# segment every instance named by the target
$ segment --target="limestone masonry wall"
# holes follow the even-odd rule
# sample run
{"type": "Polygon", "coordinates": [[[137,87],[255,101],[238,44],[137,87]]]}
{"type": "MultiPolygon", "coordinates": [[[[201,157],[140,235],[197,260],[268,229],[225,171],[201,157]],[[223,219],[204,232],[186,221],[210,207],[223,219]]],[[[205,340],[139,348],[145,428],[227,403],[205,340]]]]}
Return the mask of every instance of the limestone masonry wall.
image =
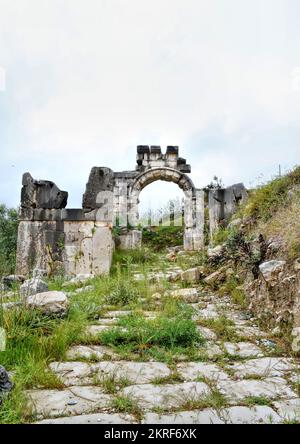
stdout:
{"type": "MultiPolygon", "coordinates": [[[[119,248],[131,249],[140,247],[142,241],[141,234],[136,228],[139,223],[138,205],[140,192],[149,184],[158,180],[175,182],[183,191],[185,195],[184,220],[185,224],[184,243],[185,250],[199,250],[204,246],[205,204],[205,190],[196,188],[188,175],[192,171],[185,159],[179,157],[178,146],[168,146],[165,154],[158,146],[137,146],[136,170],[117,172],[105,167],[96,167],[92,168],[83,197],[82,209],[66,209],[68,193],[59,189],[53,182],[34,180],[28,172],[24,174],[22,183],[20,217],[17,254],[17,274],[30,274],[34,267],[46,269],[50,272],[60,269],[67,275],[90,274],[95,275],[109,273],[115,244],[112,232],[113,226],[118,226],[123,230],[118,240],[119,248]]],[[[240,202],[247,198],[247,192],[242,183],[222,190],[210,190],[208,199],[211,234],[223,220],[228,221],[240,202]]]]}

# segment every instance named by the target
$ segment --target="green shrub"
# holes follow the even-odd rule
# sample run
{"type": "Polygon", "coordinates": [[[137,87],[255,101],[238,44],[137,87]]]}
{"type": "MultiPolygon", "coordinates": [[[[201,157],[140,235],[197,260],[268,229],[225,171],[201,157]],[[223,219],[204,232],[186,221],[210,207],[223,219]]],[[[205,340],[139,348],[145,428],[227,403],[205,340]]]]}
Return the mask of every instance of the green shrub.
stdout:
{"type": "Polygon", "coordinates": [[[183,245],[183,232],[184,230],[182,226],[159,226],[161,227],[145,228],[143,230],[143,244],[148,247],[154,251],[159,252],[164,249],[168,247],[172,247],[180,245],[183,245]]]}
{"type": "Polygon", "coordinates": [[[285,205],[288,191],[294,186],[300,185],[300,167],[297,167],[285,176],[277,178],[255,190],[250,194],[250,198],[244,210],[244,215],[265,221],[269,220],[280,207],[285,205]]]}
{"type": "Polygon", "coordinates": [[[129,344],[134,349],[146,349],[153,346],[158,346],[166,348],[170,348],[178,346],[186,347],[191,346],[197,343],[203,343],[203,339],[197,331],[197,325],[191,320],[178,316],[174,318],[168,318],[164,316],[160,316],[153,320],[146,319],[142,316],[133,315],[122,319],[118,322],[120,326],[103,332],[101,335],[101,342],[106,345],[113,345],[115,346],[129,344]]]}
{"type": "Polygon", "coordinates": [[[120,277],[116,282],[114,289],[110,293],[109,295],[105,296],[105,303],[110,305],[123,306],[136,302],[138,297],[138,293],[137,289],[133,286],[131,282],[126,280],[125,278],[120,277]]]}
{"type": "Polygon", "coordinates": [[[18,220],[18,214],[17,210],[13,209],[9,209],[4,205],[0,205],[0,275],[8,274],[13,273],[15,269],[16,253],[17,242],[18,220]]]}

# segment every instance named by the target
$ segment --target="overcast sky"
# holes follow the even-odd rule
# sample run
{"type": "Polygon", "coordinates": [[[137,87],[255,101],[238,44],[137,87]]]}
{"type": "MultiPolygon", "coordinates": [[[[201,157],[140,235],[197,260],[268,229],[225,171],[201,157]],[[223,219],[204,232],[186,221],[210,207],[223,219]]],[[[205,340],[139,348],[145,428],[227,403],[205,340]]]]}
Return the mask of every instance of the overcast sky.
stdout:
{"type": "MultiPolygon", "coordinates": [[[[16,206],[19,202],[22,172],[30,171],[35,178],[53,180],[62,189],[69,191],[69,207],[79,207],[91,166],[108,166],[116,171],[135,168],[136,144],[179,145],[181,153],[192,166],[192,178],[197,186],[203,187],[217,174],[227,186],[243,180],[248,187],[277,173],[279,163],[284,170],[300,162],[300,0],[0,0],[0,175],[1,179],[0,202],[16,206]]],[[[169,195],[156,185],[148,190],[159,190],[162,199],[169,195]]]]}

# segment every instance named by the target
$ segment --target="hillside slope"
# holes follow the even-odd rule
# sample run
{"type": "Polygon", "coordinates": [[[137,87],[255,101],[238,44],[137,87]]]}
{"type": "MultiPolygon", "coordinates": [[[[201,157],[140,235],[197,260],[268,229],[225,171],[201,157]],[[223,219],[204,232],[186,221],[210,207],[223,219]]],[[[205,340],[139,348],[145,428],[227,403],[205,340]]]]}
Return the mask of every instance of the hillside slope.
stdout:
{"type": "Polygon", "coordinates": [[[275,180],[251,192],[249,200],[245,206],[240,209],[228,228],[219,230],[213,239],[214,247],[208,250],[209,260],[214,270],[218,270],[212,285],[217,285],[221,292],[229,291],[236,300],[248,307],[250,311],[257,317],[261,324],[267,328],[296,354],[300,352],[300,166],[284,176],[275,180]]]}

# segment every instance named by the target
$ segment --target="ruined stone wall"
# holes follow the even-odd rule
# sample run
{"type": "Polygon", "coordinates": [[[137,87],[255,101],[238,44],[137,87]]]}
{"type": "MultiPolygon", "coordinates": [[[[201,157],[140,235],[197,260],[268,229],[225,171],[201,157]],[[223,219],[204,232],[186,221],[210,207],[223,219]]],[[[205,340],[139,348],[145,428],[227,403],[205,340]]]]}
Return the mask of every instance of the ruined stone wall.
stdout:
{"type": "Polygon", "coordinates": [[[242,183],[239,183],[226,188],[222,188],[218,189],[208,190],[208,197],[209,217],[210,231],[211,237],[220,225],[226,226],[232,217],[238,209],[239,205],[244,203],[248,198],[248,193],[245,187],[242,183]]]}
{"type": "MultiPolygon", "coordinates": [[[[110,270],[114,246],[111,224],[99,220],[97,212],[86,212],[81,209],[48,209],[27,207],[27,202],[22,202],[18,235],[17,260],[16,273],[29,276],[34,268],[41,268],[46,270],[50,273],[62,272],[69,277],[80,274],[91,275],[107,274],[110,270]]],[[[29,190],[23,190],[22,195],[29,190]]]]}
{"type": "MultiPolygon", "coordinates": [[[[92,168],[83,198],[82,209],[66,209],[68,193],[59,189],[52,181],[35,181],[28,172],[23,176],[17,258],[17,273],[28,275],[35,266],[52,272],[55,267],[61,267],[67,275],[84,274],[98,274],[109,273],[114,245],[112,226],[118,226],[123,230],[118,239],[119,247],[126,249],[141,247],[141,233],[137,229],[139,221],[138,209],[140,192],[148,185],[157,180],[170,181],[177,184],[185,193],[184,221],[185,225],[184,248],[191,251],[200,250],[204,245],[204,230],[205,190],[197,189],[187,174],[192,171],[185,159],[179,157],[178,147],[168,146],[164,154],[159,146],[137,146],[136,170],[117,172],[105,167],[96,167],[92,168]]],[[[228,221],[237,208],[247,197],[246,189],[241,183],[222,190],[209,190],[209,209],[211,234],[218,227],[221,221],[228,221]]]]}

